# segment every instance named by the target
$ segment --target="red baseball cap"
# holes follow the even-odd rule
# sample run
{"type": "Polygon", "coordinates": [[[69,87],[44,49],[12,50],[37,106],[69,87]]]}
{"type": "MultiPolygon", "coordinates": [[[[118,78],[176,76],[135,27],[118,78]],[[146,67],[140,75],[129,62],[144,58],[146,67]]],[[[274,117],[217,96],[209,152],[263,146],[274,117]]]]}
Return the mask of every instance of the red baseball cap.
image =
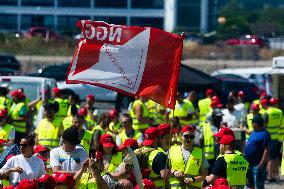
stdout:
{"type": "Polygon", "coordinates": [[[76,181],[72,175],[68,173],[62,173],[57,179],[57,183],[61,183],[66,185],[72,188],[76,185],[76,181]]]}
{"type": "Polygon", "coordinates": [[[217,106],[220,102],[216,100],[212,100],[210,105],[212,109],[213,108],[216,108],[217,106]]]}
{"type": "Polygon", "coordinates": [[[34,147],[34,153],[38,153],[46,151],[50,151],[49,148],[42,145],[38,145],[34,147]]]}
{"type": "Polygon", "coordinates": [[[60,93],[60,89],[56,87],[52,89],[52,92],[56,94],[60,93]]]}
{"type": "Polygon", "coordinates": [[[219,133],[217,133],[212,136],[217,137],[223,137],[225,135],[229,135],[234,137],[234,133],[230,128],[226,127],[221,127],[218,132],[219,133]]]}
{"type": "Polygon", "coordinates": [[[242,91],[239,91],[238,94],[239,97],[244,97],[245,95],[246,94],[242,91]]]}
{"type": "Polygon", "coordinates": [[[145,132],[144,135],[145,133],[145,138],[143,144],[145,146],[149,146],[153,145],[153,144],[159,135],[159,130],[157,128],[153,127],[149,127],[145,132]]]}
{"type": "Polygon", "coordinates": [[[214,90],[210,89],[207,89],[206,94],[206,96],[210,96],[214,94],[214,90]]]}
{"type": "MultiPolygon", "coordinates": [[[[142,183],[143,182],[144,189],[156,189],[156,187],[153,181],[149,179],[143,179],[142,183]]],[[[139,189],[139,185],[137,184],[135,187],[135,189],[139,189]]]]}
{"type": "Polygon", "coordinates": [[[51,176],[57,183],[57,178],[62,174],[59,172],[53,172],[51,175],[51,176]]]}
{"type": "Polygon", "coordinates": [[[90,94],[88,94],[86,98],[87,98],[94,101],[95,99],[94,95],[90,94]]]}
{"type": "Polygon", "coordinates": [[[181,133],[189,132],[194,134],[195,129],[193,129],[195,128],[190,125],[186,125],[188,126],[184,126],[181,130],[181,133]]]}
{"type": "Polygon", "coordinates": [[[17,186],[16,189],[38,189],[38,184],[36,180],[31,180],[23,179],[25,180],[21,180],[17,186]]]}
{"type": "Polygon", "coordinates": [[[225,135],[223,136],[222,136],[219,143],[221,144],[228,145],[235,141],[235,137],[234,137],[230,135],[225,135]]]}
{"type": "Polygon", "coordinates": [[[160,131],[160,136],[169,135],[171,132],[171,128],[169,124],[160,124],[158,127],[159,133],[160,131]]]}
{"type": "Polygon", "coordinates": [[[251,109],[254,110],[260,110],[260,108],[258,104],[254,104],[254,102],[251,106],[251,109]]]}
{"type": "Polygon", "coordinates": [[[0,112],[0,117],[4,117],[4,116],[8,115],[8,111],[4,109],[1,109],[0,112]]]}
{"type": "Polygon", "coordinates": [[[280,101],[276,98],[271,98],[269,101],[270,104],[273,105],[280,103],[278,102],[280,101]]]}
{"type": "Polygon", "coordinates": [[[111,119],[113,119],[118,116],[118,111],[116,109],[112,109],[109,113],[111,119]]]}
{"type": "Polygon", "coordinates": [[[138,144],[136,140],[134,139],[129,138],[128,140],[127,138],[121,146],[119,146],[119,150],[123,150],[124,149],[128,146],[131,148],[137,148],[138,146],[138,144]]]}
{"type": "Polygon", "coordinates": [[[19,90],[15,90],[10,93],[12,97],[17,97],[15,98],[21,99],[25,97],[25,95],[19,90]]]}
{"type": "Polygon", "coordinates": [[[2,144],[7,142],[7,140],[1,139],[0,140],[0,145],[2,145],[2,144]]]}
{"type": "Polygon", "coordinates": [[[56,182],[54,178],[50,175],[46,174],[42,175],[40,178],[36,179],[39,181],[37,182],[44,183],[46,188],[48,189],[52,189],[55,188],[56,184],[56,182]]]}
{"type": "Polygon", "coordinates": [[[220,98],[217,96],[213,96],[212,99],[212,101],[216,101],[220,102],[220,98]]]}
{"type": "Polygon", "coordinates": [[[202,188],[204,189],[218,189],[214,186],[210,185],[208,186],[202,188]]]}
{"type": "Polygon", "coordinates": [[[268,104],[268,100],[264,98],[263,99],[262,98],[260,102],[262,106],[267,105],[268,104]]]}
{"type": "Polygon", "coordinates": [[[86,116],[87,114],[87,109],[82,107],[82,109],[81,107],[78,111],[78,114],[82,116],[86,116]]]}
{"type": "Polygon", "coordinates": [[[228,182],[225,178],[219,177],[221,178],[216,179],[214,183],[214,186],[219,187],[217,186],[223,185],[228,186],[228,182]]]}
{"type": "Polygon", "coordinates": [[[178,133],[178,129],[177,128],[173,128],[171,131],[172,134],[174,134],[178,133]]]}
{"type": "Polygon", "coordinates": [[[104,146],[102,147],[114,147],[116,145],[113,139],[112,135],[108,134],[103,134],[100,139],[100,143],[104,146]]]}
{"type": "Polygon", "coordinates": [[[267,94],[266,92],[262,92],[260,95],[260,97],[264,97],[268,95],[267,94]]]}

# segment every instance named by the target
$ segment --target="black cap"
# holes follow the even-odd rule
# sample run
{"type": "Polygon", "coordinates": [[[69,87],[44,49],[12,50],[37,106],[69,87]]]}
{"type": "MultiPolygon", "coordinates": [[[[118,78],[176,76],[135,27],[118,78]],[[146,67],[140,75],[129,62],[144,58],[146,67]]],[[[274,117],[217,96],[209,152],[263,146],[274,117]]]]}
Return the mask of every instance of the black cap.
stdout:
{"type": "Polygon", "coordinates": [[[213,108],[212,116],[223,116],[222,110],[219,108],[215,108],[214,110],[213,108]]]}
{"type": "Polygon", "coordinates": [[[67,129],[63,132],[62,137],[65,140],[69,141],[72,145],[76,145],[80,144],[79,135],[78,130],[77,132],[77,128],[73,127],[71,127],[67,129]]]}
{"type": "Polygon", "coordinates": [[[264,123],[264,121],[261,115],[259,114],[255,115],[254,114],[252,121],[252,123],[257,123],[259,125],[263,125],[264,123]]]}

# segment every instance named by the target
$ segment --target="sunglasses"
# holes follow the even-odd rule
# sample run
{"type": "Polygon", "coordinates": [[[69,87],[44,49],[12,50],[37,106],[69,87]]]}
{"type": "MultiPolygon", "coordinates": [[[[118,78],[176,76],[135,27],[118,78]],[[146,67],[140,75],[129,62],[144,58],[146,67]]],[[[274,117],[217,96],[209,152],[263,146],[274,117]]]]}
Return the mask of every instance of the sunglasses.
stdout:
{"type": "Polygon", "coordinates": [[[194,139],[196,137],[193,135],[184,135],[182,136],[186,139],[194,139]]]}
{"type": "Polygon", "coordinates": [[[19,144],[19,146],[25,148],[30,146],[31,145],[25,144],[19,144]]]}

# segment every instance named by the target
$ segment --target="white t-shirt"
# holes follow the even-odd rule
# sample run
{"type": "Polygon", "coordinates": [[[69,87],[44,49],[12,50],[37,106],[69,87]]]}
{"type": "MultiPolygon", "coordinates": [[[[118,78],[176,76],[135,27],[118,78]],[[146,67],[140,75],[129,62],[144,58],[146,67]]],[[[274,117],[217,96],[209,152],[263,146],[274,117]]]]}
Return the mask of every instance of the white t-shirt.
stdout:
{"type": "Polygon", "coordinates": [[[62,148],[63,147],[58,147],[54,149],[51,150],[50,155],[50,163],[51,167],[53,167],[60,166],[60,170],[70,172],[75,172],[79,170],[82,166],[83,161],[87,159],[87,155],[85,150],[84,149],[84,148],[76,146],[76,147],[73,151],[69,152],[65,152],[62,148]]]}
{"type": "Polygon", "coordinates": [[[242,112],[240,111],[235,110],[231,113],[228,109],[225,109],[221,112],[223,112],[223,120],[221,120],[225,123],[227,123],[227,126],[230,128],[240,128],[241,122],[242,124],[244,120],[243,119],[242,112]]]}
{"type": "Polygon", "coordinates": [[[10,179],[10,183],[14,185],[18,183],[22,180],[26,179],[30,180],[33,179],[37,179],[46,173],[44,164],[42,160],[34,156],[33,156],[30,158],[26,158],[21,154],[10,158],[6,163],[0,170],[1,173],[11,168],[19,167],[23,169],[23,172],[20,174],[16,172],[14,172],[10,173],[9,177],[10,179]]]}

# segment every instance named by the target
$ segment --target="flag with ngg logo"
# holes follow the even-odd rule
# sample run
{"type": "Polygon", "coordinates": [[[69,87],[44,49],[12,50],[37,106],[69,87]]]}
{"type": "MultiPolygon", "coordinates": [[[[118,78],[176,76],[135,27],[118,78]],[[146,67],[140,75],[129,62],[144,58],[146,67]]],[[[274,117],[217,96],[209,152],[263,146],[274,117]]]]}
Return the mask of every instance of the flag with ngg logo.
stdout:
{"type": "Polygon", "coordinates": [[[159,29],[147,27],[127,26],[108,24],[104,22],[99,22],[87,20],[81,20],[80,25],[84,37],[79,43],[70,65],[66,80],[68,84],[77,83],[81,83],[90,84],[102,87],[122,93],[126,95],[135,96],[143,96],[153,100],[160,104],[170,108],[174,108],[178,80],[181,61],[183,42],[183,36],[172,34],[159,29]]]}

